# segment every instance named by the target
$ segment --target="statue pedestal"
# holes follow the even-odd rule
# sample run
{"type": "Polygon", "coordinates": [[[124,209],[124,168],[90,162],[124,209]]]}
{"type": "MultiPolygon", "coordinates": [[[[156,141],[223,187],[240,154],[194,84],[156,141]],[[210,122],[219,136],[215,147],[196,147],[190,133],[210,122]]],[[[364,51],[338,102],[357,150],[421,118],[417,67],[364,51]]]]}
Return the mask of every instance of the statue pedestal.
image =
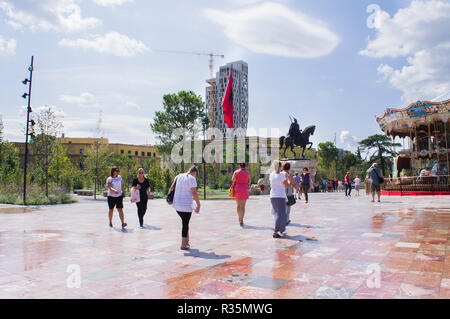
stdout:
{"type": "Polygon", "coordinates": [[[313,181],[317,172],[318,162],[314,160],[304,159],[293,159],[289,160],[281,160],[282,163],[288,162],[291,166],[291,175],[295,175],[297,172],[300,176],[303,172],[303,168],[308,168],[310,174],[313,178],[313,181]]]}

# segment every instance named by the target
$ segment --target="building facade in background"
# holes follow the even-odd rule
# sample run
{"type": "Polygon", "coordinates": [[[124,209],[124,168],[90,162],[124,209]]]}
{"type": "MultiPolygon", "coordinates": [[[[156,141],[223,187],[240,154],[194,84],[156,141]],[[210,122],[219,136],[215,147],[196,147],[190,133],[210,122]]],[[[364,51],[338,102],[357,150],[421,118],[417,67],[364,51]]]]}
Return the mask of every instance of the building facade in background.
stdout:
{"type": "MultiPolygon", "coordinates": [[[[83,170],[84,168],[84,161],[86,157],[85,153],[87,149],[95,145],[96,141],[100,145],[108,145],[110,150],[113,155],[122,154],[133,158],[137,158],[141,162],[146,159],[152,158],[156,159],[157,163],[160,163],[161,159],[157,152],[155,146],[145,145],[118,144],[114,143],[110,144],[108,139],[104,138],[75,138],[63,137],[58,139],[67,150],[68,156],[72,163],[83,170]]],[[[19,154],[22,165],[23,163],[25,148],[25,143],[15,142],[15,146],[19,149],[19,154]]],[[[31,160],[34,154],[30,154],[31,160]]]]}
{"type": "MultiPolygon", "coordinates": [[[[233,83],[233,123],[234,129],[241,129],[236,131],[238,137],[245,137],[248,123],[249,106],[248,93],[248,64],[243,61],[235,61],[220,67],[220,71],[216,74],[216,78],[212,79],[214,85],[206,87],[206,109],[210,119],[210,127],[219,129],[222,133],[224,137],[230,135],[226,135],[228,127],[224,120],[224,111],[222,107],[223,99],[227,88],[230,71],[232,69],[233,83]]],[[[210,80],[206,81],[209,85],[210,80]]]]}

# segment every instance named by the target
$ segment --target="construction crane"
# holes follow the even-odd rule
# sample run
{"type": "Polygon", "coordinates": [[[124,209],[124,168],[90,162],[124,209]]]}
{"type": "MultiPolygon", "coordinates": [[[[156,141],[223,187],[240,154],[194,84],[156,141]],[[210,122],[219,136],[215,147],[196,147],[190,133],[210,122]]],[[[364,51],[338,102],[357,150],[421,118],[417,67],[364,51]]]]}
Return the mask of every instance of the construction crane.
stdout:
{"type": "Polygon", "coordinates": [[[214,127],[213,101],[214,75],[213,70],[214,72],[214,58],[218,57],[219,58],[225,58],[225,56],[221,54],[207,53],[201,53],[185,51],[163,50],[158,49],[154,49],[151,51],[163,53],[180,54],[185,54],[201,56],[209,56],[209,61],[210,77],[209,82],[210,86],[209,97],[209,109],[210,127],[214,127]]]}

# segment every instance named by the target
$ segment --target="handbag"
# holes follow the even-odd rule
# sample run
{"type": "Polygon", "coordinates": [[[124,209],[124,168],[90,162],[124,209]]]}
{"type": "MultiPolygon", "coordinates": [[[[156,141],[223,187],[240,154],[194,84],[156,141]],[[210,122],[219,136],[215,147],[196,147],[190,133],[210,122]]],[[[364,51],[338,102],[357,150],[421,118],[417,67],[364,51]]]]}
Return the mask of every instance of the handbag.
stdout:
{"type": "Polygon", "coordinates": [[[166,202],[170,205],[172,205],[174,200],[175,190],[176,188],[177,178],[175,178],[174,186],[172,190],[172,191],[169,192],[166,198],[166,202]]]}
{"type": "Polygon", "coordinates": [[[296,204],[296,200],[294,195],[293,194],[289,195],[288,194],[288,189],[286,189],[287,200],[286,205],[290,207],[296,204]]]}
{"type": "Polygon", "coordinates": [[[287,198],[287,206],[292,206],[296,204],[296,200],[294,196],[295,195],[288,195],[287,198]]]}
{"type": "Polygon", "coordinates": [[[235,197],[234,184],[230,187],[228,194],[229,197],[233,198],[235,197]]]}
{"type": "Polygon", "coordinates": [[[131,191],[131,202],[134,203],[139,203],[140,201],[140,191],[138,189],[134,188],[131,191]]]}

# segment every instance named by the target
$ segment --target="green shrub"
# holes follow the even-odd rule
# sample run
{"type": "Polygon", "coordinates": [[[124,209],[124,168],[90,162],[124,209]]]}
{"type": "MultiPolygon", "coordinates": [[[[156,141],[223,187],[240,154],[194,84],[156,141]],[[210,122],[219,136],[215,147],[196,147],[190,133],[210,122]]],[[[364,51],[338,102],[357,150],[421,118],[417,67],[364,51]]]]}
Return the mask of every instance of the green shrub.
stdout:
{"type": "Polygon", "coordinates": [[[152,195],[154,199],[161,199],[166,198],[167,194],[165,192],[161,191],[155,191],[157,192],[152,192],[152,195]]]}
{"type": "Polygon", "coordinates": [[[85,184],[84,177],[80,174],[73,174],[72,177],[72,185],[73,189],[84,189],[85,184]]]}
{"type": "Polygon", "coordinates": [[[232,175],[228,174],[226,175],[220,175],[217,180],[217,187],[220,189],[229,189],[232,183],[232,175]]]}
{"type": "MultiPolygon", "coordinates": [[[[43,188],[34,186],[27,187],[27,205],[51,205],[73,203],[77,201],[76,198],[72,197],[66,190],[56,187],[50,187],[48,199],[45,195],[45,192],[43,188]]],[[[15,190],[11,190],[12,188],[8,187],[0,188],[0,203],[18,205],[23,205],[23,196],[21,191],[15,190]]]]}

